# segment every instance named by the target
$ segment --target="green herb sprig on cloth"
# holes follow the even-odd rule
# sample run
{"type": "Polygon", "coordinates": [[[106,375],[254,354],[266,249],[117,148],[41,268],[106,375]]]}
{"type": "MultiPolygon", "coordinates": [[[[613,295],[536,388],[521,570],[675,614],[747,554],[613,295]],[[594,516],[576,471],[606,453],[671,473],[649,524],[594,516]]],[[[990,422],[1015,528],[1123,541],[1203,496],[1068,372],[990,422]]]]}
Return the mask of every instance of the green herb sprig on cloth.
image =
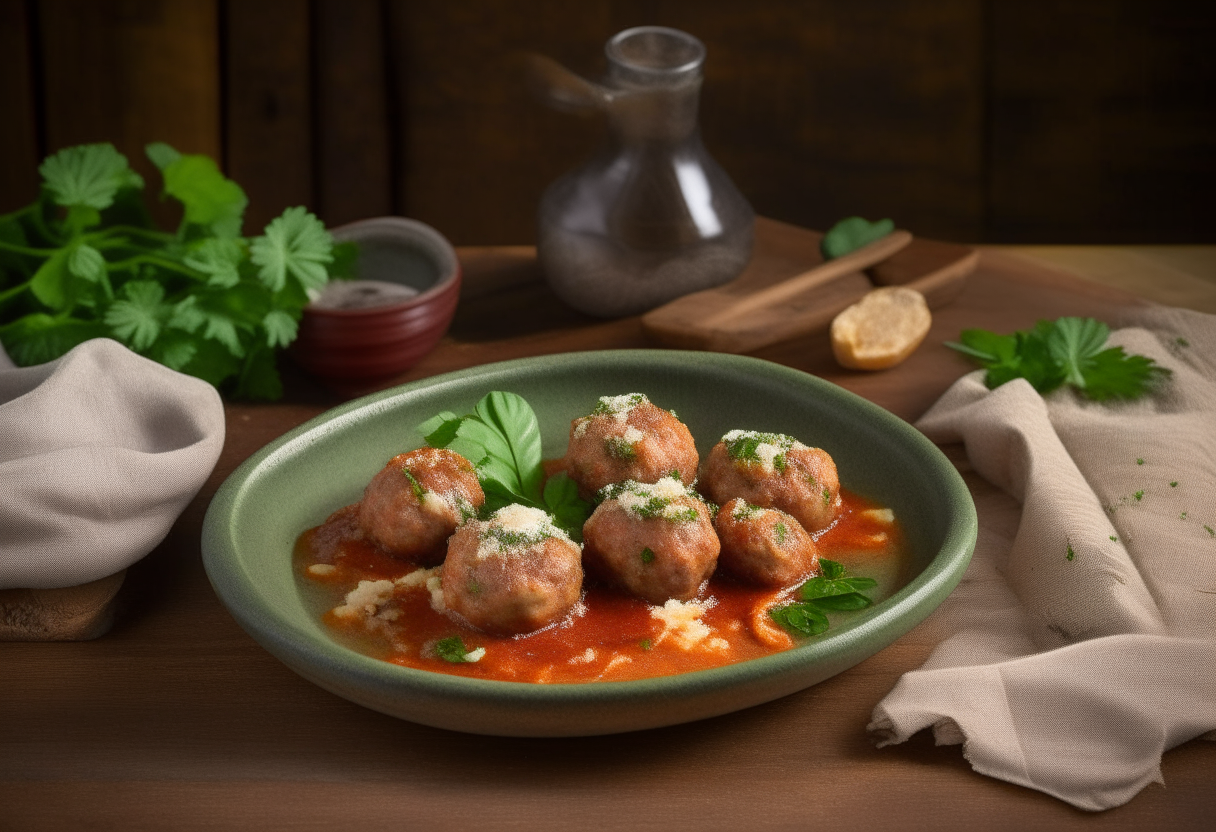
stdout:
{"type": "Polygon", "coordinates": [[[875,587],[877,583],[874,579],[865,577],[846,577],[844,566],[838,562],[826,559],[820,559],[821,576],[809,580],[800,587],[799,593],[803,601],[772,609],[769,613],[774,621],[797,635],[804,636],[818,635],[829,629],[829,621],[825,613],[829,611],[860,610],[871,605],[871,599],[862,593],[875,587]]]}
{"type": "Polygon", "coordinates": [[[252,240],[240,236],[247,197],[239,185],[224,176],[210,157],[184,154],[161,142],[145,148],[164,180],[163,195],[182,203],[183,217],[175,234],[156,229],[142,200],[143,179],[111,144],[84,145],[61,150],[41,164],[42,188],[35,203],[0,218],[0,342],[20,367],[47,362],[94,337],[109,337],[169,367],[201,378],[238,398],[276,399],[282,390],[275,362],[276,351],[294,341],[304,305],[334,275],[353,264],[350,250],[337,249],[323,223],[302,207],[288,208],[252,240]]]}
{"type": "Polygon", "coordinates": [[[590,515],[590,505],[579,497],[577,486],[564,472],[545,479],[539,426],[534,412],[526,400],[514,393],[495,391],[484,396],[474,408],[474,412],[463,417],[447,411],[438,414],[416,428],[431,447],[451,449],[473,463],[486,498],[482,513],[487,515],[507,505],[520,504],[548,511],[555,523],[577,541],[581,540],[582,525],[590,515]]]}
{"type": "Polygon", "coordinates": [[[1170,371],[1145,356],[1126,354],[1122,347],[1103,348],[1111,331],[1106,324],[1089,318],[1064,317],[1054,321],[1039,321],[1033,329],[1002,335],[981,329],[963,330],[958,343],[946,342],[947,346],[969,356],[986,369],[985,384],[990,390],[1016,378],[1024,378],[1042,395],[1067,384],[1094,401],[1138,398],[1149,392],[1156,383],[1170,375],[1170,371]]]}

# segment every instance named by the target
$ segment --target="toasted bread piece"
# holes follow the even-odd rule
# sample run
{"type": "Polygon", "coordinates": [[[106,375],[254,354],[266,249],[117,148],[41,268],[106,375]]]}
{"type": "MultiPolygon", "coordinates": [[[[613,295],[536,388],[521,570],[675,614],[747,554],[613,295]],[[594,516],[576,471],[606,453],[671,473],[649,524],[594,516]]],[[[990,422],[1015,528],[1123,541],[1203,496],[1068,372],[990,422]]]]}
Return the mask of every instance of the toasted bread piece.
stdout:
{"type": "Polygon", "coordinates": [[[903,362],[923,341],[931,326],[931,314],[923,296],[915,290],[900,286],[889,286],[875,289],[836,316],[831,325],[830,334],[834,354],[838,363],[847,368],[873,370],[889,368],[903,362]]]}

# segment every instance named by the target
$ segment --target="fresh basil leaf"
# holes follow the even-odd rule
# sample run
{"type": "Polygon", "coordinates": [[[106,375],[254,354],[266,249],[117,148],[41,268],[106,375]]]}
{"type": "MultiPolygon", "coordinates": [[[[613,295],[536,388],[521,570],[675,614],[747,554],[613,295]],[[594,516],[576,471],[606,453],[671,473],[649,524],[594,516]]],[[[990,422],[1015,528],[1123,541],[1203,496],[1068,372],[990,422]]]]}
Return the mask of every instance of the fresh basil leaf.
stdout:
{"type": "Polygon", "coordinates": [[[862,609],[871,605],[871,600],[865,596],[855,592],[816,598],[811,602],[821,609],[841,611],[845,610],[853,610],[862,609]]]}
{"type": "Polygon", "coordinates": [[[843,576],[846,568],[840,563],[829,559],[821,558],[819,562],[822,578],[835,579],[843,576]]]}
{"type": "Polygon", "coordinates": [[[591,514],[591,505],[579,497],[577,484],[564,472],[559,472],[546,481],[543,492],[543,500],[546,509],[554,519],[555,524],[564,530],[576,542],[582,542],[582,527],[591,514]]]}
{"type": "Polygon", "coordinates": [[[835,580],[838,586],[845,587],[854,592],[860,592],[875,588],[877,585],[877,580],[867,577],[843,577],[835,580]]]}
{"type": "Polygon", "coordinates": [[[810,604],[791,604],[782,607],[771,609],[768,614],[778,624],[797,635],[807,637],[817,635],[827,631],[830,625],[825,614],[810,604]]]}
{"type": "MultiPolygon", "coordinates": [[[[506,441],[508,449],[508,459],[517,471],[522,494],[534,500],[541,497],[541,484],[544,477],[541,438],[538,422],[532,409],[522,397],[514,393],[494,391],[482,398],[475,407],[475,414],[487,425],[495,429],[506,441]]],[[[491,453],[496,452],[487,446],[491,453]]]]}
{"type": "Polygon", "coordinates": [[[416,430],[424,439],[429,446],[436,448],[446,448],[455,437],[462,418],[449,411],[444,411],[416,426],[416,430]]]}

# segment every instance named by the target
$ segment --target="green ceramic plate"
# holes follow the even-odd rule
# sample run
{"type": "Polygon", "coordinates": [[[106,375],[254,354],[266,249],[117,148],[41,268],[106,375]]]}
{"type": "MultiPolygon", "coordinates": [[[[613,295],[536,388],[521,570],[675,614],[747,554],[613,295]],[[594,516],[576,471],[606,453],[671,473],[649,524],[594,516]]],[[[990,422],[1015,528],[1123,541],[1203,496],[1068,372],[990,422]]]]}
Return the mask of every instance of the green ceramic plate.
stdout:
{"type": "Polygon", "coordinates": [[[487,365],[398,387],[337,407],[273,442],[245,461],[219,489],[204,519],[202,550],[207,573],[218,595],[240,624],[266,649],[305,678],[345,698],[393,716],[433,726],[475,733],[524,736],[576,736],[630,731],[697,720],[766,702],[811,686],[854,665],[888,645],[927,616],[955,588],[971,556],[977,532],[976,511],[963,481],[938,449],[907,423],[861,398],[811,375],[757,359],[712,353],[638,350],[566,354],[487,365]],[[675,409],[697,439],[702,455],[726,431],[737,427],[786,433],[826,449],[835,458],[843,485],[895,509],[911,546],[913,579],[894,595],[823,635],[782,653],[725,667],[641,681],[544,685],[478,680],[405,668],[361,655],[338,644],[306,606],[292,571],[291,550],[297,536],[336,509],[358,500],[366,483],[394,454],[423,444],[413,427],[439,411],[469,412],[478,399],[493,389],[524,395],[539,416],[547,458],[564,454],[570,420],[589,411],[599,396],[641,391],[663,407],[675,409]]]}

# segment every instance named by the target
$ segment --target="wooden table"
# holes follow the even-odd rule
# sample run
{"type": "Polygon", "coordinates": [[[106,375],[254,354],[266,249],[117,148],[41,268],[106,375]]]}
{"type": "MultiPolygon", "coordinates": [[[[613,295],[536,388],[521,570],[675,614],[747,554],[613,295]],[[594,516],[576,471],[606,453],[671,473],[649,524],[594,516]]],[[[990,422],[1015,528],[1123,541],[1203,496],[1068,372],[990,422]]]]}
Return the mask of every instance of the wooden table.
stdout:
{"type": "MultiPolygon", "coordinates": [[[[1125,807],[1090,816],[1046,795],[974,774],[957,747],[935,747],[927,731],[901,746],[875,750],[864,730],[872,709],[904,672],[920,666],[935,644],[923,626],[854,668],[808,690],[759,707],[696,723],[625,735],[578,739],[507,739],[464,735],[402,722],[347,702],[301,679],[255,644],[221,606],[205,578],[198,546],[205,506],[225,477],[259,447],[343,398],[293,373],[281,405],[227,405],[227,440],[217,469],[161,546],[129,571],[118,622],[108,635],[92,643],[0,643],[0,830],[304,828],[601,829],[877,829],[1032,828],[1205,828],[1216,808],[1216,745],[1196,739],[1164,755],[1165,786],[1151,785],[1125,807]]],[[[1006,252],[986,251],[968,289],[950,306],[938,311],[928,340],[906,364],[888,372],[862,375],[837,368],[824,338],[767,348],[761,356],[821,375],[913,420],[970,366],[941,344],[967,326],[1022,329],[1041,317],[1086,313],[1116,322],[1140,299],[1006,252]]],[[[531,248],[465,248],[467,290],[450,335],[422,363],[392,384],[494,360],[572,350],[648,346],[636,318],[603,322],[564,309],[538,279],[531,248]]],[[[758,228],[760,247],[790,241],[798,230],[765,221],[758,228]]]]}

